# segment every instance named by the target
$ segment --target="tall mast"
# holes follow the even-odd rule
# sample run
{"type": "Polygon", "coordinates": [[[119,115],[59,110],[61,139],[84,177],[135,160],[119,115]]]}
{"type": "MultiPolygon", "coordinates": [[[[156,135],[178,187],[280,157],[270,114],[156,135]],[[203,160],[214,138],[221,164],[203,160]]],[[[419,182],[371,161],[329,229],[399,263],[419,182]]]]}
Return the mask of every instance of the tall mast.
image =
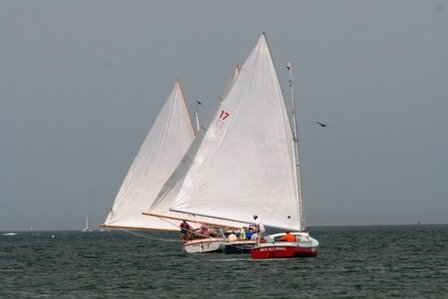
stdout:
{"type": "Polygon", "coordinates": [[[290,88],[291,97],[292,123],[293,121],[292,129],[294,145],[295,159],[296,172],[297,180],[298,199],[300,218],[301,230],[305,232],[305,223],[304,219],[303,202],[302,198],[301,179],[300,164],[299,153],[298,134],[295,105],[294,91],[292,71],[291,64],[288,62],[287,66],[290,76],[289,84],[290,88]]]}

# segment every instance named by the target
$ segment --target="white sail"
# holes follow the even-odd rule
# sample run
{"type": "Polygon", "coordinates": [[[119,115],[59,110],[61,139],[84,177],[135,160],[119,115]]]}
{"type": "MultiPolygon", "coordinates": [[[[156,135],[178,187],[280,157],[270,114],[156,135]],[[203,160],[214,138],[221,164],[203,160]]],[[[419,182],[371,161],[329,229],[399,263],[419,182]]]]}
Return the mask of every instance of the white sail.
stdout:
{"type": "Polygon", "coordinates": [[[175,86],[145,139],[116,197],[112,210],[107,217],[104,226],[141,229],[178,230],[177,223],[173,223],[167,220],[142,215],[142,211],[148,210],[165,182],[173,172],[194,139],[194,132],[185,102],[180,83],[176,82],[175,86]]]}
{"type": "Polygon", "coordinates": [[[281,90],[266,38],[263,34],[242,67],[231,88],[215,112],[206,131],[201,131],[173,175],[167,182],[151,208],[152,213],[167,214],[168,209],[217,218],[231,219],[251,222],[253,214],[258,214],[267,226],[296,230],[301,230],[297,184],[291,127],[281,90]]]}
{"type": "Polygon", "coordinates": [[[239,73],[240,69],[239,65],[236,65],[230,79],[229,80],[223,93],[223,96],[219,98],[222,100],[228,93],[231,89],[239,73]]]}

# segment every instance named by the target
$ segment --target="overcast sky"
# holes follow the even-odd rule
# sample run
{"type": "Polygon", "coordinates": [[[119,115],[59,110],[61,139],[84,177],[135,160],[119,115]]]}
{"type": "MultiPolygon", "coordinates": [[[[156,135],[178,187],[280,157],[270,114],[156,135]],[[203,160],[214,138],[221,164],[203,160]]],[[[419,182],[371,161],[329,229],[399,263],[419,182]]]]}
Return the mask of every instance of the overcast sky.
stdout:
{"type": "Polygon", "coordinates": [[[294,70],[298,114],[305,213],[308,226],[387,224],[448,223],[448,124],[448,2],[443,0],[366,1],[362,0],[254,1],[100,1],[7,1],[0,3],[0,231],[25,230],[82,229],[86,213],[93,227],[103,223],[132,161],[177,78],[182,81],[191,112],[197,99],[204,103],[200,112],[203,117],[225,88],[235,65],[244,61],[263,32],[267,35],[281,83],[288,94],[286,63],[291,60],[294,70]],[[315,121],[329,123],[330,127],[322,128],[315,121]]]}

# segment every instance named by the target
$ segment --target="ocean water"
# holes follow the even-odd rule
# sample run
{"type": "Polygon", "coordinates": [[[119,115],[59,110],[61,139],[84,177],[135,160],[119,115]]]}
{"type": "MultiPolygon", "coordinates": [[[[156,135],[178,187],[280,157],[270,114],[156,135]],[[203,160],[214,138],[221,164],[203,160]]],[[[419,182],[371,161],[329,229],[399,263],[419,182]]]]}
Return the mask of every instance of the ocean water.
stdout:
{"type": "Polygon", "coordinates": [[[191,255],[183,252],[176,233],[146,232],[144,238],[119,231],[91,232],[24,232],[14,236],[5,236],[0,232],[0,298],[214,298],[448,298],[448,225],[411,225],[405,226],[311,227],[310,234],[321,242],[321,251],[317,258],[270,260],[252,260],[249,255],[228,255],[217,253],[191,255]]]}

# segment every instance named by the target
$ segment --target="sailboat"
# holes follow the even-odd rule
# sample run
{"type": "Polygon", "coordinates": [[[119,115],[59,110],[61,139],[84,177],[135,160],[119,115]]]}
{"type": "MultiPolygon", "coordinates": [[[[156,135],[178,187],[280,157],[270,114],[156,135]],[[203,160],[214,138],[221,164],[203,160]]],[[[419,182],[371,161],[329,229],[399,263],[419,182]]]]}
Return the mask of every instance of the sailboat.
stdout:
{"type": "Polygon", "coordinates": [[[220,224],[224,227],[240,228],[252,223],[252,214],[260,215],[266,227],[292,231],[298,236],[295,242],[284,243],[280,244],[275,237],[257,245],[251,251],[252,258],[266,258],[308,256],[317,256],[319,242],[311,237],[305,230],[301,192],[298,146],[295,118],[290,121],[267,41],[264,33],[259,39],[257,44],[241,67],[237,76],[226,96],[219,102],[206,127],[202,127],[195,140],[174,172],[165,184],[147,214],[160,217],[175,218],[181,214],[200,219],[201,223],[220,224]]]}
{"type": "Polygon", "coordinates": [[[168,219],[163,219],[156,217],[143,216],[142,212],[149,208],[164,184],[176,167],[194,139],[194,132],[190,117],[188,112],[180,82],[176,81],[173,89],[158,115],[152,127],[148,133],[133,162],[116,196],[113,206],[102,227],[130,229],[142,229],[179,231],[178,222],[174,223],[168,219]]]}
{"type": "Polygon", "coordinates": [[[87,216],[86,214],[86,219],[85,226],[82,230],[82,232],[89,232],[93,231],[89,226],[88,214],[87,216]]]}

